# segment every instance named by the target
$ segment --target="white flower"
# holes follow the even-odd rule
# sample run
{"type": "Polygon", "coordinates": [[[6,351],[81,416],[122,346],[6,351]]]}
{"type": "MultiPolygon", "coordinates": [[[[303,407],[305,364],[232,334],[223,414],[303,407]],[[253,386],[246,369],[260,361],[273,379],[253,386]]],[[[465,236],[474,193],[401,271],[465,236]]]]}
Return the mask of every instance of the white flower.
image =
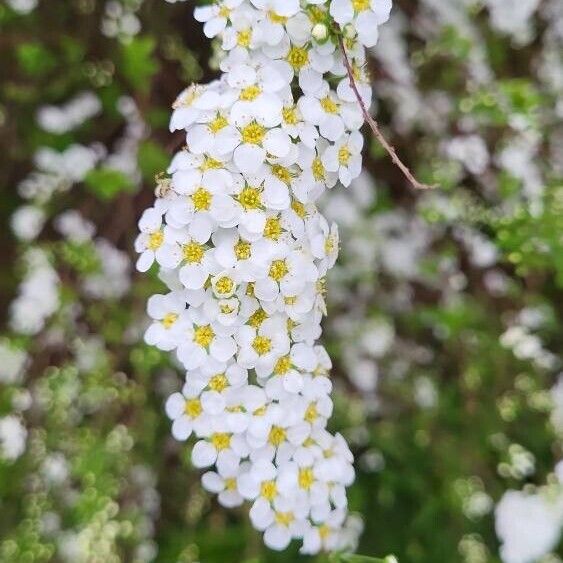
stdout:
{"type": "Polygon", "coordinates": [[[260,505],[260,510],[256,510],[250,515],[255,526],[258,530],[264,530],[264,542],[270,549],[277,550],[281,550],[286,549],[292,539],[302,538],[308,527],[306,518],[308,510],[306,504],[300,503],[290,499],[279,497],[274,500],[273,506],[260,505]]]}
{"type": "Polygon", "coordinates": [[[563,519],[563,502],[561,497],[552,500],[539,494],[528,494],[518,491],[507,491],[495,509],[495,526],[497,535],[502,543],[501,556],[504,563],[533,563],[552,550],[559,541],[563,519]]]}
{"type": "Polygon", "coordinates": [[[247,325],[240,328],[235,337],[240,348],[237,357],[237,361],[243,366],[249,368],[256,368],[260,370],[271,371],[278,359],[289,352],[290,346],[290,342],[284,327],[280,320],[273,318],[264,321],[258,329],[252,327],[247,325]]]}
{"type": "Polygon", "coordinates": [[[227,26],[228,21],[232,11],[243,3],[244,0],[226,0],[207,6],[197,7],[194,12],[195,19],[201,22],[205,23],[204,28],[204,32],[207,37],[212,38],[223,32],[227,26]]]}
{"type": "Polygon", "coordinates": [[[232,67],[226,76],[227,81],[237,98],[231,109],[231,118],[234,123],[238,123],[247,116],[257,120],[262,125],[268,127],[274,127],[280,124],[282,117],[283,98],[291,95],[289,85],[293,76],[287,74],[283,65],[273,61],[266,64],[260,64],[255,68],[247,64],[239,64],[232,67]]]}
{"type": "Polygon", "coordinates": [[[360,175],[362,166],[362,160],[361,153],[363,146],[363,137],[359,132],[355,131],[348,135],[344,135],[331,146],[327,148],[322,157],[323,164],[328,171],[333,172],[337,172],[341,183],[346,187],[350,185],[352,181],[360,175]]]}
{"type": "Polygon", "coordinates": [[[196,443],[192,451],[192,463],[198,468],[209,467],[216,463],[219,471],[223,474],[233,471],[239,464],[241,459],[248,455],[248,446],[243,436],[222,431],[221,425],[219,421],[213,419],[210,424],[202,434],[206,438],[196,443]]]}
{"type": "Polygon", "coordinates": [[[0,457],[12,462],[23,454],[25,450],[28,432],[18,417],[13,415],[8,415],[0,418],[0,457]]]}
{"type": "Polygon", "coordinates": [[[377,41],[377,26],[389,16],[389,0],[223,0],[195,10],[207,37],[219,37],[224,54],[220,61],[222,77],[207,86],[194,85],[182,92],[175,104],[170,128],[185,130],[187,146],[175,155],[168,170],[170,178],[160,180],[157,204],[142,216],[136,247],[141,254],[137,267],[146,271],[156,259],[171,294],[152,296],[148,309],[153,322],[144,336],[147,342],[165,350],[174,350],[187,371],[184,390],[169,397],[166,409],[173,422],[173,436],[184,441],[193,432],[198,439],[191,453],[195,467],[214,467],[201,478],[205,488],[218,494],[220,504],[231,507],[253,500],[250,517],[255,528],[264,532],[264,543],[272,549],[285,549],[292,539],[303,539],[303,553],[354,547],[359,531],[353,520],[346,524],[346,488],[354,480],[353,457],[342,437],[325,431],[332,411],[330,361],[323,347],[317,346],[325,304],[325,278],[338,253],[338,229],[324,219],[315,206],[316,199],[339,181],[347,186],[360,174],[363,116],[348,79],[343,59],[334,41],[328,41],[330,12],[343,27],[353,74],[367,106],[372,92],[363,68],[366,58],[364,46],[377,41]]]}
{"type": "Polygon", "coordinates": [[[322,550],[330,551],[334,551],[339,548],[340,538],[340,532],[345,520],[346,512],[341,509],[335,509],[323,523],[318,525],[312,525],[308,527],[303,536],[303,546],[300,553],[307,554],[315,554],[322,550]]]}
{"type": "Polygon", "coordinates": [[[280,293],[284,296],[293,297],[305,289],[307,283],[316,282],[318,278],[318,271],[311,258],[300,251],[292,251],[288,252],[283,246],[274,250],[273,254],[266,262],[263,277],[256,282],[254,290],[255,296],[264,301],[274,301],[280,293]]]}
{"type": "Polygon", "coordinates": [[[300,9],[299,0],[251,0],[251,3],[265,15],[258,24],[260,35],[268,45],[276,45],[284,38],[285,32],[285,25],[290,18],[298,13],[300,9]]]}
{"type": "Polygon", "coordinates": [[[345,25],[355,20],[354,25],[360,40],[367,47],[371,47],[376,44],[378,37],[377,29],[379,25],[383,24],[388,20],[392,4],[391,0],[331,0],[330,13],[338,24],[345,25]]]}
{"type": "Polygon", "coordinates": [[[11,226],[14,233],[19,239],[26,241],[34,240],[39,234],[43,228],[46,218],[44,211],[38,207],[30,205],[25,205],[16,210],[11,217],[11,226]]]}
{"type": "Polygon", "coordinates": [[[202,366],[211,358],[219,362],[226,362],[236,353],[236,344],[229,331],[229,327],[222,326],[208,318],[202,309],[196,309],[192,307],[187,312],[178,330],[178,336],[177,356],[187,370],[194,369],[202,366]]]}
{"type": "Polygon", "coordinates": [[[241,466],[224,468],[220,472],[207,472],[202,477],[202,485],[207,490],[218,495],[218,500],[221,505],[230,508],[240,506],[245,501],[238,491],[238,478],[242,471],[241,466]]]}
{"type": "Polygon", "coordinates": [[[361,111],[356,104],[344,102],[331,90],[327,82],[323,82],[321,86],[314,92],[301,97],[298,102],[299,108],[306,121],[318,126],[322,136],[330,141],[336,141],[344,135],[346,129],[356,130],[359,129],[363,122],[361,111]]]}
{"type": "Polygon", "coordinates": [[[173,252],[175,246],[167,242],[165,236],[162,223],[162,216],[155,208],[145,210],[139,222],[139,228],[141,232],[135,242],[135,250],[141,254],[137,262],[136,266],[139,271],[144,272],[148,270],[152,265],[158,253],[161,255],[168,251],[173,252]]]}
{"type": "Polygon", "coordinates": [[[284,157],[288,155],[291,148],[291,141],[289,135],[281,129],[277,127],[269,128],[261,124],[250,115],[237,116],[237,146],[234,151],[233,158],[234,163],[242,173],[249,174],[255,173],[266,160],[267,153],[269,153],[276,157],[284,157]]]}
{"type": "Polygon", "coordinates": [[[206,427],[209,423],[209,418],[204,411],[200,401],[198,391],[186,383],[181,393],[174,393],[168,399],[165,407],[167,416],[173,421],[172,429],[172,433],[175,438],[182,441],[187,440],[193,431],[199,435],[206,427]]]}
{"type": "Polygon", "coordinates": [[[144,337],[147,344],[153,345],[163,350],[171,350],[175,348],[177,343],[173,329],[181,315],[185,311],[186,305],[185,297],[179,292],[173,292],[166,295],[154,295],[149,299],[147,309],[149,316],[156,321],[147,330],[144,337]]]}

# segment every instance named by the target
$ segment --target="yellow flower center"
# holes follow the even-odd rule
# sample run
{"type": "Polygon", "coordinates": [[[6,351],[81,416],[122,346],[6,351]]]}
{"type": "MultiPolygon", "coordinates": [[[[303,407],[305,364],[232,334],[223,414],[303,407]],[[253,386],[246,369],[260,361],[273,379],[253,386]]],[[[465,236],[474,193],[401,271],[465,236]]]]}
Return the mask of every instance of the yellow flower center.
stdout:
{"type": "Polygon", "coordinates": [[[164,240],[164,235],[162,231],[155,231],[149,235],[149,239],[147,245],[150,250],[154,251],[158,249],[163,244],[164,240]]]}
{"type": "Polygon", "coordinates": [[[266,312],[261,308],[253,313],[250,317],[248,321],[249,325],[256,329],[264,322],[268,316],[266,312]]]}
{"type": "Polygon", "coordinates": [[[243,30],[237,33],[237,44],[242,47],[247,48],[249,48],[251,41],[252,34],[251,30],[247,29],[249,30],[243,30]]]}
{"type": "Polygon", "coordinates": [[[371,1],[369,0],[352,0],[352,4],[355,11],[357,12],[361,12],[369,9],[371,5],[371,1]]]}
{"type": "Polygon", "coordinates": [[[295,519],[294,514],[291,512],[276,512],[275,517],[275,519],[276,523],[280,525],[285,527],[289,527],[295,519]]]}
{"type": "Polygon", "coordinates": [[[276,241],[279,239],[283,231],[280,219],[277,217],[270,217],[267,218],[265,227],[263,233],[265,237],[276,241]]]}
{"type": "Polygon", "coordinates": [[[252,346],[258,355],[262,356],[270,352],[272,348],[272,344],[271,339],[261,336],[256,336],[253,341],[252,346]]]}
{"type": "Polygon", "coordinates": [[[227,304],[222,304],[224,305],[220,305],[220,311],[222,314],[229,315],[235,311],[235,307],[232,306],[227,304]]]}
{"type": "Polygon", "coordinates": [[[352,154],[348,147],[346,146],[342,146],[339,150],[338,155],[338,159],[340,164],[344,166],[347,165],[352,155],[352,154]]]}
{"type": "Polygon", "coordinates": [[[305,66],[308,62],[309,58],[308,52],[305,48],[294,46],[292,46],[287,56],[287,61],[295,70],[299,70],[305,66]]]}
{"type": "Polygon", "coordinates": [[[281,427],[277,426],[273,426],[270,431],[268,440],[270,444],[276,447],[280,446],[281,444],[285,442],[286,438],[286,431],[281,427]]]}
{"type": "Polygon", "coordinates": [[[256,85],[252,85],[243,89],[240,94],[239,99],[243,101],[254,101],[262,92],[261,88],[256,85]]]}
{"type": "Polygon", "coordinates": [[[232,292],[234,287],[234,282],[230,277],[224,276],[217,281],[215,285],[216,291],[220,294],[228,294],[232,292]]]}
{"type": "Polygon", "coordinates": [[[324,23],[326,18],[327,12],[318,6],[308,6],[308,15],[310,20],[315,24],[320,23],[324,23]]]}
{"type": "Polygon", "coordinates": [[[164,317],[161,322],[163,326],[167,329],[169,329],[172,327],[179,317],[179,315],[175,313],[169,313],[164,316],[164,317]]]}
{"type": "Polygon", "coordinates": [[[212,377],[209,382],[209,388],[214,391],[219,392],[219,393],[225,390],[229,385],[227,377],[223,374],[217,374],[212,377]]]}
{"type": "Polygon", "coordinates": [[[253,122],[243,127],[241,131],[242,139],[243,143],[250,144],[261,145],[266,133],[266,129],[262,126],[255,122],[253,122]]]}
{"type": "Polygon", "coordinates": [[[208,127],[211,132],[215,134],[217,133],[228,125],[228,121],[227,118],[221,115],[217,115],[217,117],[212,121],[208,124],[208,127]]]}
{"type": "Polygon", "coordinates": [[[260,189],[248,186],[245,186],[238,196],[238,200],[245,210],[251,210],[258,209],[262,207],[261,194],[260,189]]]}
{"type": "Polygon", "coordinates": [[[292,210],[296,213],[299,218],[304,219],[307,215],[305,206],[299,201],[295,199],[294,199],[291,204],[292,210]]]}
{"type": "Polygon", "coordinates": [[[319,182],[325,180],[325,169],[323,164],[320,158],[316,157],[313,161],[312,166],[312,171],[315,181],[319,182]]]}
{"type": "Polygon", "coordinates": [[[220,169],[223,167],[223,163],[220,161],[211,157],[207,156],[205,156],[203,162],[199,168],[202,171],[206,171],[212,169],[220,169]]]}
{"type": "Polygon", "coordinates": [[[325,252],[327,255],[333,253],[336,248],[336,242],[334,237],[332,236],[326,238],[325,243],[325,252]]]}
{"type": "Polygon", "coordinates": [[[184,409],[185,414],[191,418],[196,418],[202,414],[202,408],[201,403],[199,399],[190,399],[186,401],[184,409]]]}
{"type": "Polygon", "coordinates": [[[283,25],[287,22],[288,18],[284,16],[281,16],[274,12],[274,11],[270,10],[269,12],[268,10],[268,16],[270,20],[274,23],[282,24],[283,25]]]}
{"type": "Polygon", "coordinates": [[[222,5],[224,6],[221,6],[217,15],[221,18],[228,18],[230,15],[231,10],[226,6],[222,5]]]}
{"type": "Polygon", "coordinates": [[[278,164],[276,164],[271,167],[272,174],[286,184],[290,183],[292,177],[291,173],[288,168],[282,166],[278,164]]]}
{"type": "Polygon", "coordinates": [[[317,281],[316,288],[317,292],[321,295],[326,295],[327,291],[327,287],[326,278],[324,277],[317,281]]]}
{"type": "Polygon", "coordinates": [[[306,410],[304,416],[304,420],[311,424],[315,422],[319,416],[316,405],[317,404],[311,403],[306,410]]]}
{"type": "Polygon", "coordinates": [[[289,272],[287,265],[285,260],[274,260],[270,266],[269,275],[274,281],[278,282],[282,280],[289,272]]]}
{"type": "Polygon", "coordinates": [[[240,240],[234,247],[235,254],[238,260],[248,260],[251,256],[251,243],[244,241],[240,240]]]}
{"type": "Polygon", "coordinates": [[[205,348],[209,346],[213,340],[215,336],[214,332],[210,325],[198,326],[200,327],[195,328],[193,340],[200,346],[205,348]]]}
{"type": "Polygon", "coordinates": [[[302,468],[299,470],[298,481],[299,485],[301,489],[309,490],[313,484],[315,480],[312,468],[302,468]]]}
{"type": "Polygon", "coordinates": [[[204,246],[196,242],[193,241],[183,246],[183,254],[184,260],[190,263],[200,263],[203,259],[205,252],[204,246]]]}
{"type": "Polygon", "coordinates": [[[279,359],[278,359],[275,365],[273,370],[275,375],[284,375],[290,370],[292,365],[291,360],[289,356],[285,356],[279,359]]]}
{"type": "Polygon", "coordinates": [[[237,482],[235,478],[227,478],[225,481],[225,490],[232,492],[237,490],[237,482]]]}
{"type": "Polygon", "coordinates": [[[337,103],[329,96],[326,97],[320,100],[320,102],[321,106],[326,113],[333,114],[338,114],[339,107],[337,103]]]}
{"type": "Polygon", "coordinates": [[[295,305],[295,304],[298,300],[298,297],[296,296],[288,296],[284,298],[284,302],[285,304],[290,306],[295,305]]]}
{"type": "Polygon", "coordinates": [[[191,196],[194,207],[196,211],[200,212],[209,210],[212,200],[212,194],[208,191],[201,187],[200,187],[191,196]]]}
{"type": "Polygon", "coordinates": [[[295,106],[289,106],[283,108],[282,113],[284,122],[289,125],[296,125],[299,121],[297,110],[295,106]]]}
{"type": "Polygon", "coordinates": [[[277,487],[275,481],[271,480],[272,481],[266,481],[262,482],[260,490],[260,496],[271,502],[274,500],[277,495],[277,487]]]}
{"type": "Polygon", "coordinates": [[[231,435],[226,433],[214,433],[211,438],[211,442],[217,451],[222,451],[229,448],[231,440],[231,435]]]}
{"type": "Polygon", "coordinates": [[[325,524],[324,524],[318,527],[318,529],[319,535],[321,539],[321,540],[325,540],[330,536],[331,532],[331,530],[329,526],[325,524]]]}
{"type": "Polygon", "coordinates": [[[266,406],[262,406],[258,408],[253,412],[254,417],[255,416],[263,416],[266,414],[267,410],[266,406]]]}

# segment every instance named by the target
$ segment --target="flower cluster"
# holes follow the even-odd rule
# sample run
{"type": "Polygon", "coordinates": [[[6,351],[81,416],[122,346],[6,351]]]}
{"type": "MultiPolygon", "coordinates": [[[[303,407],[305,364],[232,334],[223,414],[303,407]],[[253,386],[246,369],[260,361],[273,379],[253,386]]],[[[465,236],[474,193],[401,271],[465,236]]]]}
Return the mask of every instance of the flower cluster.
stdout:
{"type": "Polygon", "coordinates": [[[218,494],[219,502],[229,508],[251,500],[250,518],[270,548],[284,549],[293,538],[303,539],[303,553],[349,548],[354,539],[347,517],[345,488],[353,481],[352,455],[344,439],[325,430],[332,412],[330,360],[324,348],[316,344],[325,307],[325,276],[338,257],[338,230],[319,213],[314,201],[339,182],[346,186],[360,174],[363,116],[351,85],[336,33],[342,34],[359,94],[369,103],[371,89],[364,71],[365,49],[377,41],[377,26],[387,20],[392,3],[378,0],[229,0],[196,9],[196,19],[204,23],[204,34],[219,41],[223,52],[220,79],[206,86],[193,85],[180,94],[174,106],[170,129],[185,131],[187,146],[172,159],[167,178],[160,178],[155,205],[143,213],[136,245],[139,271],[147,271],[156,260],[170,293],[151,297],[147,309],[153,321],[145,336],[147,343],[174,353],[187,372],[184,389],[170,397],[166,406],[175,438],[182,440],[197,436],[191,459],[197,468],[213,468],[203,475],[203,487],[218,494]]]}

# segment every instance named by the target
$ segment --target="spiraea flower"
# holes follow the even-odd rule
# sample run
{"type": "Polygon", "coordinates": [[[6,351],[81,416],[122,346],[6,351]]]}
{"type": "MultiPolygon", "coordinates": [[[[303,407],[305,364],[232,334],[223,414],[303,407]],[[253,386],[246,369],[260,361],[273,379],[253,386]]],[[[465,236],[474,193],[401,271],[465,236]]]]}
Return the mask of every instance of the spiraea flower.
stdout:
{"type": "Polygon", "coordinates": [[[332,412],[330,362],[325,349],[316,344],[324,311],[325,276],[337,259],[339,243],[337,225],[330,225],[316,207],[315,200],[339,181],[346,187],[361,173],[363,116],[350,88],[336,34],[341,26],[360,93],[367,103],[372,92],[363,70],[365,59],[364,47],[375,44],[378,26],[389,17],[390,0],[224,0],[196,9],[196,20],[203,22],[206,36],[217,39],[225,53],[220,64],[223,76],[209,85],[193,85],[180,94],[174,105],[170,130],[184,130],[187,144],[171,161],[166,193],[142,217],[136,247],[139,253],[138,270],[147,271],[155,261],[171,293],[152,296],[147,309],[152,321],[144,337],[147,343],[174,353],[186,370],[185,386],[170,397],[165,405],[175,439],[197,438],[191,458],[197,468],[210,468],[203,476],[203,487],[217,495],[221,504],[229,508],[250,501],[250,519],[271,549],[285,549],[293,539],[303,540],[303,553],[347,549],[357,527],[347,525],[346,487],[354,481],[353,457],[343,438],[325,431],[332,412]]]}

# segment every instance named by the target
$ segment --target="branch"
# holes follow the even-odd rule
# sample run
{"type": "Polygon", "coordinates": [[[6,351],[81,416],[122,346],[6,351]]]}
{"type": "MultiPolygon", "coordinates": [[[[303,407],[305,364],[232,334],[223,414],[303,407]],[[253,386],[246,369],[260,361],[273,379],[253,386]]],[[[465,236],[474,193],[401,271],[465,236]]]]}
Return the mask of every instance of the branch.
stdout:
{"type": "Polygon", "coordinates": [[[418,190],[427,190],[436,187],[421,183],[417,180],[406,165],[401,160],[397,154],[395,149],[386,139],[382,133],[377,122],[368,111],[356,84],[353,73],[353,69],[345,48],[340,28],[337,24],[338,38],[339,45],[343,55],[344,61],[351,87],[356,97],[361,109],[365,120],[370,127],[373,133],[379,142],[387,152],[395,165],[399,168],[414,188],[418,190]]]}

